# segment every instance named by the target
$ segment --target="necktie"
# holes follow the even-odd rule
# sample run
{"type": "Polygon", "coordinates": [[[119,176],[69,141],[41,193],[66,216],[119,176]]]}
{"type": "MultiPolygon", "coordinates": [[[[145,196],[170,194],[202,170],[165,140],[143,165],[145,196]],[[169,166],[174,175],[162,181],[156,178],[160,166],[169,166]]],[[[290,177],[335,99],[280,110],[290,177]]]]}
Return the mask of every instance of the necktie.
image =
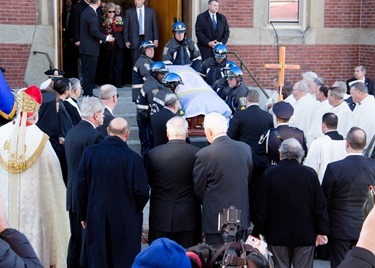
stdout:
{"type": "Polygon", "coordinates": [[[139,25],[139,35],[143,35],[144,34],[143,31],[143,22],[142,9],[139,9],[139,15],[138,19],[139,25]]]}
{"type": "Polygon", "coordinates": [[[215,30],[217,26],[217,23],[215,19],[215,15],[212,15],[212,19],[214,27],[215,30]]]}

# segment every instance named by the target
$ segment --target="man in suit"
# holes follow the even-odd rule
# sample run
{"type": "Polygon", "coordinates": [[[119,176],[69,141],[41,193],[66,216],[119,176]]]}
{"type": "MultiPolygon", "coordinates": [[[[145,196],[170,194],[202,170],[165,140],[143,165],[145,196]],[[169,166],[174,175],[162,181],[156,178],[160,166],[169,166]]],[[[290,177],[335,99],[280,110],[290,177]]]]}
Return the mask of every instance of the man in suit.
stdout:
{"type": "Polygon", "coordinates": [[[131,50],[131,55],[132,65],[133,67],[140,55],[139,47],[144,40],[149,40],[153,41],[156,47],[158,47],[158,29],[156,15],[154,10],[144,5],[145,0],[134,0],[135,7],[127,10],[126,13],[124,33],[125,37],[125,44],[127,48],[131,50]]]}
{"type": "Polygon", "coordinates": [[[337,267],[345,257],[346,254],[357,242],[364,219],[363,212],[363,205],[368,195],[368,187],[375,184],[375,160],[363,157],[362,152],[366,145],[366,133],[361,129],[357,127],[351,128],[346,137],[346,145],[347,157],[342,160],[328,164],[326,171],[323,178],[322,187],[327,201],[328,211],[330,219],[329,251],[331,267],[337,267]]]}
{"type": "Polygon", "coordinates": [[[115,118],[110,123],[108,129],[108,135],[103,142],[86,148],[83,154],[79,167],[78,176],[78,215],[87,233],[86,241],[89,267],[119,267],[130,268],[136,256],[141,250],[141,240],[143,215],[142,211],[149,198],[149,190],[146,171],[144,167],[142,157],[130,149],[126,143],[130,133],[130,129],[126,120],[122,118],[115,118]]]}
{"type": "Polygon", "coordinates": [[[193,246],[201,242],[201,215],[199,199],[195,196],[192,175],[195,159],[195,155],[200,149],[185,142],[188,132],[188,124],[185,118],[177,116],[167,121],[167,129],[168,143],[159,146],[153,149],[148,152],[146,164],[151,192],[149,223],[150,227],[149,234],[149,243],[160,237],[166,237],[173,240],[185,248],[193,246]]]}
{"type": "Polygon", "coordinates": [[[153,146],[155,147],[164,144],[168,142],[167,131],[166,123],[167,123],[169,119],[173,118],[176,114],[181,108],[181,103],[180,105],[179,97],[175,94],[171,93],[166,95],[164,102],[164,107],[160,111],[156,113],[151,115],[151,124],[153,136],[153,146]]]}
{"type": "Polygon", "coordinates": [[[277,126],[276,128],[272,128],[265,132],[260,138],[255,150],[258,155],[265,155],[271,164],[276,164],[280,161],[279,148],[280,144],[285,140],[289,138],[294,138],[298,140],[301,144],[306,156],[307,153],[307,149],[305,137],[303,131],[297,128],[291,127],[288,124],[289,119],[293,114],[294,108],[288,103],[283,101],[274,104],[273,111],[276,117],[277,126]]]}
{"type": "Polygon", "coordinates": [[[264,171],[268,162],[265,155],[259,155],[255,152],[255,148],[258,143],[260,136],[269,129],[274,128],[273,119],[271,114],[262,110],[259,106],[259,92],[254,89],[250,89],[246,97],[246,109],[239,111],[234,114],[229,126],[227,134],[230,138],[247,143],[251,147],[253,154],[253,171],[251,179],[249,182],[249,188],[250,210],[254,207],[255,194],[258,192],[258,187],[264,171]]]}
{"type": "Polygon", "coordinates": [[[234,205],[236,209],[241,210],[240,225],[237,235],[239,237],[246,236],[246,230],[249,226],[250,220],[248,185],[252,172],[253,165],[251,147],[242,142],[230,139],[226,134],[228,126],[227,120],[223,115],[213,112],[205,116],[204,121],[204,129],[207,140],[211,145],[203,148],[197,153],[193,171],[194,189],[202,205],[202,230],[205,235],[205,242],[209,244],[223,244],[224,241],[222,236],[218,231],[218,213],[224,209],[234,205]]]}
{"type": "Polygon", "coordinates": [[[94,128],[103,123],[103,117],[104,105],[99,99],[91,97],[85,97],[82,101],[81,108],[82,120],[73,128],[68,133],[65,142],[65,147],[68,169],[68,174],[66,208],[69,213],[71,235],[68,250],[68,257],[67,261],[68,267],[85,267],[87,264],[85,259],[86,255],[84,250],[84,237],[78,214],[77,194],[78,168],[81,157],[85,148],[93,144],[98,143],[103,140],[102,134],[94,128]],[[83,262],[80,264],[80,257],[83,262]]]}
{"type": "Polygon", "coordinates": [[[99,31],[99,26],[98,15],[96,11],[100,4],[100,0],[90,0],[90,5],[82,13],[80,23],[80,36],[79,51],[81,58],[82,62],[83,78],[83,84],[84,96],[93,96],[93,90],[95,86],[95,81],[96,69],[100,48],[100,43],[108,41],[112,42],[116,39],[111,35],[107,35],[107,36],[99,31]]]}
{"type": "Polygon", "coordinates": [[[366,67],[362,65],[358,66],[356,66],[354,72],[354,77],[346,81],[347,87],[347,94],[350,94],[350,88],[352,84],[352,82],[356,81],[360,81],[364,83],[367,87],[368,89],[368,93],[372,95],[375,95],[375,85],[374,81],[370,80],[369,78],[365,77],[366,73],[366,67]]]}
{"type": "Polygon", "coordinates": [[[101,86],[99,92],[99,100],[100,98],[105,106],[103,124],[97,127],[97,131],[98,129],[105,138],[108,134],[107,133],[107,127],[108,127],[111,120],[114,119],[113,112],[113,111],[116,106],[118,101],[119,95],[117,92],[117,88],[115,86],[108,84],[101,86]]]}
{"type": "Polygon", "coordinates": [[[265,236],[270,251],[273,255],[273,260],[276,267],[298,267],[313,267],[313,259],[315,246],[326,244],[329,231],[329,225],[327,207],[321,187],[316,173],[312,168],[304,166],[300,163],[304,155],[304,152],[300,143],[295,138],[289,138],[282,142],[280,149],[280,164],[271,168],[266,171],[263,177],[260,192],[257,196],[253,234],[257,236],[260,234],[265,236]]]}
{"type": "Polygon", "coordinates": [[[227,22],[226,17],[222,14],[218,12],[219,8],[219,0],[208,0],[208,10],[198,15],[195,26],[196,34],[198,41],[198,46],[202,57],[202,61],[212,56],[213,56],[213,49],[216,44],[221,43],[226,44],[228,40],[230,33],[229,26],[227,22]]]}

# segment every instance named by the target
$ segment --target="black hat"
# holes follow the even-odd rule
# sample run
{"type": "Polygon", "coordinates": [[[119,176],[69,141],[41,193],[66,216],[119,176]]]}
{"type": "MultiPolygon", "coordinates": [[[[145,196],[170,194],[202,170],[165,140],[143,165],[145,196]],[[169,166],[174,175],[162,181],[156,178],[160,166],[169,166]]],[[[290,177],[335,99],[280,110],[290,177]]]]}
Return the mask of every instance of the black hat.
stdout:
{"type": "Polygon", "coordinates": [[[53,78],[57,78],[64,77],[62,76],[66,73],[64,71],[57,69],[49,69],[51,70],[47,70],[45,73],[48,77],[53,78]]]}
{"type": "Polygon", "coordinates": [[[282,101],[280,102],[278,102],[273,105],[273,111],[276,116],[277,117],[284,120],[288,120],[293,114],[294,112],[294,108],[290,105],[292,104],[282,101]]]}

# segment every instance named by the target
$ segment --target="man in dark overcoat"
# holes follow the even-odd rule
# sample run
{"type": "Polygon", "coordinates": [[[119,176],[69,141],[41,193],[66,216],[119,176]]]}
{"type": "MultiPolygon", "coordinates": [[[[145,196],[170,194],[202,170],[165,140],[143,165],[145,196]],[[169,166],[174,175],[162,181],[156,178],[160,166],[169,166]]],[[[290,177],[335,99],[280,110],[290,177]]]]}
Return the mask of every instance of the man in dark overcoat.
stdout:
{"type": "Polygon", "coordinates": [[[205,241],[209,244],[223,244],[224,240],[218,230],[218,213],[222,212],[223,208],[228,208],[232,206],[242,211],[239,220],[240,225],[238,234],[240,237],[249,226],[250,220],[248,185],[252,172],[253,165],[251,147],[245,143],[230,139],[226,134],[228,126],[227,120],[223,115],[213,112],[205,116],[204,123],[204,129],[207,140],[212,144],[202,149],[196,154],[196,159],[193,172],[194,188],[196,194],[200,200],[202,205],[202,230],[205,235],[205,241]]]}
{"type": "Polygon", "coordinates": [[[149,224],[150,228],[149,233],[149,243],[158,238],[162,237],[166,237],[176,242],[186,248],[193,246],[201,242],[201,210],[198,198],[195,196],[192,175],[195,159],[195,155],[199,150],[199,148],[185,142],[188,132],[188,123],[183,117],[175,116],[167,122],[167,128],[168,143],[159,146],[149,151],[146,157],[146,164],[151,190],[149,224]]]}
{"type": "Polygon", "coordinates": [[[142,211],[149,198],[149,188],[147,184],[147,177],[141,156],[130,149],[126,143],[130,130],[127,121],[122,118],[115,118],[110,123],[108,129],[109,134],[102,143],[86,148],[82,157],[79,168],[78,191],[78,200],[79,217],[87,233],[86,243],[89,267],[131,267],[136,255],[140,252],[143,216],[142,211]]]}

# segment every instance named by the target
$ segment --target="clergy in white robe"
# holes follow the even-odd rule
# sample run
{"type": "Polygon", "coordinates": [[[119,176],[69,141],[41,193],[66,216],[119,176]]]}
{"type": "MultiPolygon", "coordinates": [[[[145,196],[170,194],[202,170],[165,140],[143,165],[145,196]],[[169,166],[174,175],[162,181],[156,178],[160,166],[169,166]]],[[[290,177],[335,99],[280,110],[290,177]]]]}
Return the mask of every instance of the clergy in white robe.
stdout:
{"type": "Polygon", "coordinates": [[[68,216],[65,210],[65,197],[66,193],[59,161],[49,141],[49,137],[35,125],[38,115],[37,111],[41,102],[41,95],[39,89],[33,86],[17,94],[19,114],[16,121],[8,123],[0,128],[0,193],[4,198],[8,215],[10,227],[17,229],[26,235],[44,267],[66,267],[66,260],[69,235],[69,225],[68,216]]]}
{"type": "Polygon", "coordinates": [[[345,147],[345,142],[342,136],[337,132],[337,128],[338,118],[334,113],[327,113],[323,115],[321,127],[322,131],[325,135],[313,140],[308,151],[308,153],[304,161],[304,165],[308,166],[312,168],[317,172],[320,183],[322,182],[327,165],[332,162],[340,160],[346,157],[347,153],[345,147]]]}
{"type": "Polygon", "coordinates": [[[356,103],[356,107],[353,112],[352,118],[350,122],[350,127],[354,126],[363,129],[366,133],[367,138],[366,139],[367,143],[366,147],[368,146],[371,140],[375,134],[375,99],[373,95],[369,95],[367,87],[363,82],[357,82],[351,85],[350,92],[354,102],[356,103]]]}
{"type": "Polygon", "coordinates": [[[311,125],[305,135],[306,135],[307,146],[310,147],[312,141],[319,137],[323,136],[322,127],[322,119],[323,115],[329,111],[330,111],[331,107],[329,103],[327,98],[328,94],[328,87],[322,85],[320,86],[319,86],[315,92],[315,97],[318,102],[317,106],[313,115],[311,125]]]}
{"type": "Polygon", "coordinates": [[[294,111],[293,115],[289,121],[289,125],[292,127],[297,127],[305,133],[309,130],[316,107],[317,102],[315,98],[309,93],[309,85],[307,81],[301,80],[296,83],[293,88],[293,95],[296,101],[293,105],[294,111]]]}
{"type": "Polygon", "coordinates": [[[339,87],[334,86],[329,89],[328,94],[328,99],[330,106],[331,104],[331,108],[330,112],[332,112],[337,115],[338,119],[338,125],[337,130],[341,135],[346,136],[347,133],[349,129],[349,125],[352,117],[352,112],[348,105],[344,100],[344,91],[339,87]]]}

